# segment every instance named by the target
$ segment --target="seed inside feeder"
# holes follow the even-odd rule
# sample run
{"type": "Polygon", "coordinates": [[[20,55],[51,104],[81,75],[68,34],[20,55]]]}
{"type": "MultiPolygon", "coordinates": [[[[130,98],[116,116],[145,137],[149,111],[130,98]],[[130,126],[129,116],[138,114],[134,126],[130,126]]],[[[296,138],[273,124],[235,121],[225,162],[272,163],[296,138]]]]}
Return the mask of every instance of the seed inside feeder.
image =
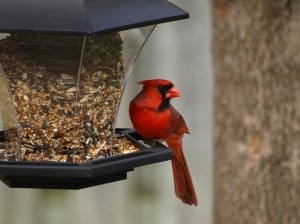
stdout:
{"type": "MultiPolygon", "coordinates": [[[[13,35],[0,40],[0,62],[5,72],[16,108],[21,148],[22,159],[27,161],[42,160],[66,162],[84,162],[88,160],[103,158],[139,150],[124,137],[118,136],[113,139],[115,117],[121,95],[123,83],[125,78],[122,63],[122,40],[118,32],[103,36],[87,37],[84,50],[82,47],[85,40],[81,37],[73,36],[64,37],[47,35],[13,35]],[[82,65],[80,59],[83,52],[82,65]]],[[[5,147],[0,140],[0,159],[5,156],[5,147]]]]}

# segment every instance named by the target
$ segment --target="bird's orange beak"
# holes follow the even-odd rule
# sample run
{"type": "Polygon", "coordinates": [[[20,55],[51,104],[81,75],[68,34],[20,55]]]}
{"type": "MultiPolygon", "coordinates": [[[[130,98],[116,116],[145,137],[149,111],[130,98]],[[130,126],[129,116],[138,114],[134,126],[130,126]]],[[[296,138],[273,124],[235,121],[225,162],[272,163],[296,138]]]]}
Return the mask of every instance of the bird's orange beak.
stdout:
{"type": "Polygon", "coordinates": [[[180,94],[179,90],[174,87],[172,87],[166,94],[166,98],[170,98],[168,99],[178,97],[180,96],[180,94]]]}

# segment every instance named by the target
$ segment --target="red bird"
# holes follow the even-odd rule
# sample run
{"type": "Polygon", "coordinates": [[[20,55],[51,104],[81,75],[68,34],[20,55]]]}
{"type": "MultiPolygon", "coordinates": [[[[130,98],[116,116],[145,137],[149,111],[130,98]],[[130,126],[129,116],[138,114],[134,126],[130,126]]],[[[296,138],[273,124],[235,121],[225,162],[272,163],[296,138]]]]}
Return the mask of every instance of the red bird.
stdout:
{"type": "Polygon", "coordinates": [[[130,102],[129,111],[130,116],[133,126],[138,133],[145,138],[156,139],[164,139],[169,147],[174,151],[174,157],[172,162],[175,190],[176,196],[182,200],[182,202],[191,205],[197,205],[197,199],[193,183],[182,148],[182,139],[184,134],[189,132],[188,128],[183,118],[170,103],[171,98],[177,97],[181,96],[179,92],[170,81],[161,79],[155,79],[151,80],[145,80],[138,83],[144,85],[140,93],[130,102]]]}

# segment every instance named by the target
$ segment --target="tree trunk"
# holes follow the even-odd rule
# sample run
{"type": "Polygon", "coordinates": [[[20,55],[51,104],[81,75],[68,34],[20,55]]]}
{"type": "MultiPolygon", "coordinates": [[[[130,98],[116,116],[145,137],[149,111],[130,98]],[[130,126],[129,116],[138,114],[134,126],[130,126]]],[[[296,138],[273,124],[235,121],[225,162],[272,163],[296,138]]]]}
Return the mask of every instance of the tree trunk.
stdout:
{"type": "Polygon", "coordinates": [[[229,0],[212,0],[213,6],[214,33],[213,44],[215,83],[215,96],[214,100],[215,118],[215,210],[214,216],[215,224],[245,224],[249,223],[274,224],[300,223],[300,86],[300,0],[261,0],[257,1],[229,0]]]}

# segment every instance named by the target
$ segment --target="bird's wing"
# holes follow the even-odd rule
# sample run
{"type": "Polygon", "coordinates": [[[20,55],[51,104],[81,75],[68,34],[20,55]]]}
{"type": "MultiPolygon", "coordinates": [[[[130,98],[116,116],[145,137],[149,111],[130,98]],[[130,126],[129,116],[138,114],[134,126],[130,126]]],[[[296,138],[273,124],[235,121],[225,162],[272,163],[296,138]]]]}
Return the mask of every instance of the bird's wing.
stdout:
{"type": "Polygon", "coordinates": [[[189,133],[189,130],[181,114],[171,105],[170,106],[170,115],[171,129],[171,133],[176,133],[180,134],[189,133]]]}

